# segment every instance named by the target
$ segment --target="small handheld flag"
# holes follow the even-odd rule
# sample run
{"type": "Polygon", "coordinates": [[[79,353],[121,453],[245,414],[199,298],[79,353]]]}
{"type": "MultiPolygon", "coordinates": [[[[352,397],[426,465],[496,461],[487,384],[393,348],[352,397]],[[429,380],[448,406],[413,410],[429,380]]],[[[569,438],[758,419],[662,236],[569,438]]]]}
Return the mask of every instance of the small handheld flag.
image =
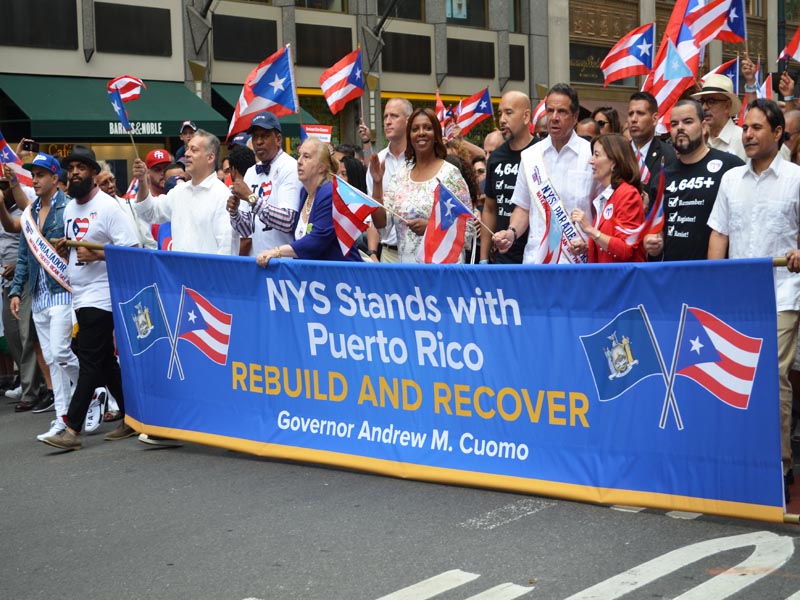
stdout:
{"type": "Polygon", "coordinates": [[[343,255],[347,255],[362,232],[366,230],[369,226],[363,221],[379,207],[378,203],[336,175],[333,180],[333,217],[334,229],[343,255]]]}
{"type": "Polygon", "coordinates": [[[468,208],[447,188],[440,181],[434,192],[434,201],[431,213],[417,259],[427,264],[439,264],[456,263],[464,247],[466,236],[466,221],[473,216],[468,208]]]}
{"type": "Polygon", "coordinates": [[[322,73],[319,83],[332,114],[337,114],[350,101],[363,95],[364,89],[364,82],[361,50],[359,48],[344,57],[322,73]]]}
{"type": "Polygon", "coordinates": [[[456,124],[458,125],[463,135],[465,135],[477,124],[493,115],[493,111],[491,99],[488,88],[487,88],[461,101],[456,124]]]}

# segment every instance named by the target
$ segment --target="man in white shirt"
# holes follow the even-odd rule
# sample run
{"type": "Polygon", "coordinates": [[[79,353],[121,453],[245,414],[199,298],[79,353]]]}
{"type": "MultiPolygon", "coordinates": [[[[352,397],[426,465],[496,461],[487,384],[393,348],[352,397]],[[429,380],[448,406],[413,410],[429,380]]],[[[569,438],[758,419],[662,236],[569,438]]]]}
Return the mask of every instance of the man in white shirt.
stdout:
{"type": "Polygon", "coordinates": [[[523,264],[536,263],[536,252],[544,231],[545,223],[538,206],[532,206],[532,194],[528,182],[527,166],[540,152],[550,182],[558,194],[567,214],[577,207],[587,214],[592,214],[591,202],[602,190],[600,185],[594,181],[589,161],[591,154],[590,144],[574,132],[580,109],[577,92],[568,84],[558,83],[549,90],[546,99],[546,109],[548,137],[523,151],[521,155],[520,168],[511,201],[516,205],[511,215],[508,229],[495,233],[493,240],[499,252],[506,252],[518,238],[526,234],[528,240],[523,257],[523,264]]]}
{"type": "MultiPolygon", "coordinates": [[[[163,223],[171,220],[172,236],[172,249],[176,251],[227,255],[238,254],[238,239],[234,239],[225,204],[231,192],[216,176],[220,145],[219,138],[208,132],[199,129],[189,142],[186,152],[186,173],[192,180],[172,189],[168,194],[154,197],[145,186],[140,186],[134,206],[138,217],[149,223],[163,223]]],[[[141,180],[145,177],[147,167],[144,161],[138,158],[134,161],[133,174],[141,180]]]]}
{"type": "Polygon", "coordinates": [[[241,252],[246,255],[254,256],[266,249],[294,242],[294,231],[300,206],[300,185],[297,174],[297,161],[282,150],[283,140],[280,122],[272,112],[261,112],[253,118],[248,132],[258,162],[247,170],[243,180],[234,181],[231,187],[232,195],[239,200],[239,209],[230,212],[230,225],[247,245],[241,252]],[[269,213],[269,219],[259,218],[263,213],[269,213]]]}
{"type": "MultiPolygon", "coordinates": [[[[750,103],[744,123],[744,146],[748,159],[746,165],[733,168],[723,175],[718,194],[708,222],[711,232],[708,249],[708,259],[739,258],[777,257],[797,250],[800,231],[800,167],[783,159],[778,153],[785,127],[784,115],[776,103],[765,99],[758,99],[750,103]]],[[[775,268],[774,277],[778,316],[778,358],[780,393],[781,435],[782,460],[787,478],[792,468],[792,454],[790,437],[792,396],[789,374],[794,359],[798,324],[800,320],[800,277],[783,268],[775,268]]]]}
{"type": "Polygon", "coordinates": [[[726,76],[719,73],[707,76],[701,91],[691,96],[703,105],[705,121],[708,125],[710,133],[708,143],[710,147],[737,155],[741,160],[746,160],[747,156],[742,139],[742,128],[737,126],[730,117],[737,116],[741,107],[741,102],[736,94],[734,94],[732,81],[726,76]]]}

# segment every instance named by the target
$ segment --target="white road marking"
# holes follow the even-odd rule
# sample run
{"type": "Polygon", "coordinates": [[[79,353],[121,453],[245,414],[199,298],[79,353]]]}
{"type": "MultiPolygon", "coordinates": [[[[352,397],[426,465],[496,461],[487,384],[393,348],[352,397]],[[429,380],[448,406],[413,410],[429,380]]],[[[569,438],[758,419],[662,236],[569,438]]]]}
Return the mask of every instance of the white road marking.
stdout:
{"type": "Polygon", "coordinates": [[[794,540],[787,536],[779,536],[770,532],[761,531],[753,533],[708,540],[680,548],[637,566],[574,595],[566,600],[614,600],[699,560],[724,551],[749,546],[755,546],[753,553],[739,564],[688,591],[673,600],[722,600],[738,592],[784,565],[791,557],[794,551],[794,540]]]}
{"type": "Polygon", "coordinates": [[[407,587],[380,598],[377,600],[425,600],[479,578],[479,574],[470,573],[455,569],[440,574],[407,587]]]}
{"type": "Polygon", "coordinates": [[[637,513],[646,509],[644,507],[640,507],[621,505],[612,505],[609,507],[617,511],[626,512],[637,513]]]}
{"type": "Polygon", "coordinates": [[[525,587],[510,583],[504,583],[489,589],[476,595],[470,597],[465,600],[512,600],[527,594],[533,591],[534,587],[525,587]]]}
{"type": "Polygon", "coordinates": [[[701,513],[688,512],[680,511],[670,511],[666,513],[666,515],[673,518],[687,520],[692,520],[697,518],[701,516],[701,513]]]}
{"type": "Polygon", "coordinates": [[[555,503],[537,499],[527,498],[490,511],[478,517],[470,519],[460,524],[460,526],[470,529],[485,530],[491,530],[515,521],[555,505],[555,503]]]}

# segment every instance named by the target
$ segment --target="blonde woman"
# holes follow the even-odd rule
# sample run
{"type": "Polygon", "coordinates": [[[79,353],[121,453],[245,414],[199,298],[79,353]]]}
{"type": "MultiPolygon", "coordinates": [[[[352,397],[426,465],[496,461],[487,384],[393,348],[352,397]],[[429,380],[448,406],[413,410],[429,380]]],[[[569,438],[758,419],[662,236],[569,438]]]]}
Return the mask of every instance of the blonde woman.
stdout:
{"type": "Polygon", "coordinates": [[[300,146],[297,162],[298,178],[303,187],[300,195],[301,207],[295,232],[295,241],[289,244],[284,244],[261,252],[257,257],[257,264],[262,267],[266,267],[270,260],[284,258],[349,261],[362,261],[360,255],[354,245],[344,257],[333,227],[332,178],[339,168],[338,162],[332,155],[327,144],[321,142],[318,138],[310,137],[300,146]]]}

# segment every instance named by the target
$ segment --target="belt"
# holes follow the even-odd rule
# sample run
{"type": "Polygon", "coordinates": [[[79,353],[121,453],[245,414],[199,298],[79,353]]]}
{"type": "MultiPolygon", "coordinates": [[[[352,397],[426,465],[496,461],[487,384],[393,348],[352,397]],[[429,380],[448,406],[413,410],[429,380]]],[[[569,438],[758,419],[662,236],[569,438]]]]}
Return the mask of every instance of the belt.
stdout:
{"type": "Polygon", "coordinates": [[[388,249],[396,251],[398,250],[398,246],[396,245],[382,244],[384,248],[388,248],[388,249]]]}

